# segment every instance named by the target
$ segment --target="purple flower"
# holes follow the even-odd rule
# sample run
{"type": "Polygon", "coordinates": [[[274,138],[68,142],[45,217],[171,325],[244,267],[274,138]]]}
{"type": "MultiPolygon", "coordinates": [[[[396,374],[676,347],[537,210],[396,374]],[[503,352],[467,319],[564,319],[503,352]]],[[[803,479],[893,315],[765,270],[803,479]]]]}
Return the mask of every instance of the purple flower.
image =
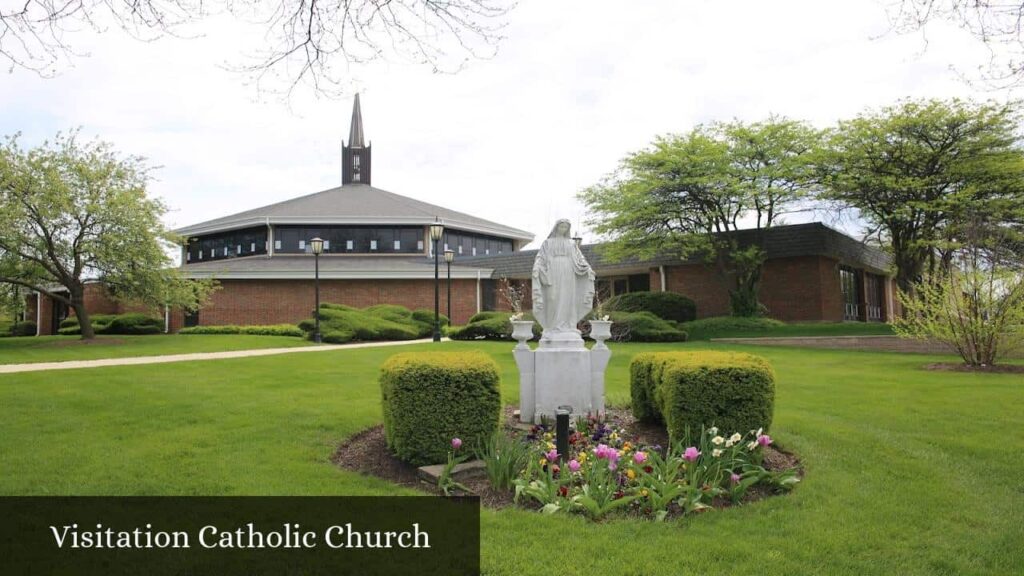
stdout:
{"type": "Polygon", "coordinates": [[[757,443],[763,447],[772,444],[772,440],[770,436],[763,434],[757,437],[757,443]]]}
{"type": "Polygon", "coordinates": [[[451,445],[454,450],[458,450],[462,445],[462,443],[463,443],[461,439],[456,437],[451,440],[451,445]]]}
{"type": "Polygon", "coordinates": [[[734,484],[738,484],[739,483],[741,478],[740,475],[736,474],[737,473],[732,473],[730,477],[730,481],[734,484]]]}
{"type": "Polygon", "coordinates": [[[700,457],[701,453],[696,447],[691,446],[684,451],[683,458],[690,462],[694,462],[700,457]]]}
{"type": "Polygon", "coordinates": [[[549,462],[554,462],[558,459],[559,455],[557,451],[553,449],[551,450],[545,454],[545,456],[549,462]]]}
{"type": "Polygon", "coordinates": [[[580,470],[581,466],[579,462],[575,459],[573,459],[569,461],[568,466],[571,472],[576,472],[580,470]]]}
{"type": "Polygon", "coordinates": [[[635,463],[641,464],[647,460],[647,455],[643,452],[636,452],[633,458],[635,463]]]}

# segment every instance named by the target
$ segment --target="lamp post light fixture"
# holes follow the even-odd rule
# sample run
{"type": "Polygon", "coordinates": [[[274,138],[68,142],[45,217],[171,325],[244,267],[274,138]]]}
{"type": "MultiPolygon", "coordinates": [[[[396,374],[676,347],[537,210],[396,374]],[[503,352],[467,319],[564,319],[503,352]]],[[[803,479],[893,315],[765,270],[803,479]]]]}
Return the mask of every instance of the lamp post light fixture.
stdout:
{"type": "Polygon", "coordinates": [[[310,249],[314,256],[315,268],[315,303],[314,316],[315,326],[313,338],[314,342],[318,344],[321,343],[320,320],[319,308],[320,304],[319,275],[319,257],[323,250],[325,241],[318,237],[309,241],[310,249]]]}
{"type": "Polygon", "coordinates": [[[436,220],[434,224],[430,225],[429,230],[430,238],[433,242],[433,253],[435,268],[435,297],[434,308],[435,316],[433,336],[433,341],[438,343],[441,339],[441,334],[439,318],[439,261],[438,244],[444,233],[444,228],[440,220],[436,220]]]}
{"type": "Polygon", "coordinates": [[[452,320],[451,299],[451,265],[454,259],[455,254],[454,250],[446,249],[444,251],[444,259],[447,265],[447,314],[449,321],[450,325],[452,320]]]}
{"type": "Polygon", "coordinates": [[[577,247],[581,247],[583,239],[579,236],[574,236],[572,239],[577,247]]]}

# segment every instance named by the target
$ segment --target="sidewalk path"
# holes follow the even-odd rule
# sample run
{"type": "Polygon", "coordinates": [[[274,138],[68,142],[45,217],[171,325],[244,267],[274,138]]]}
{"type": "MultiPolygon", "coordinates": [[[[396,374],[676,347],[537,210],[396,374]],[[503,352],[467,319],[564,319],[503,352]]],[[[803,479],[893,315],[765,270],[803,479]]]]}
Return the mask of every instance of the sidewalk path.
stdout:
{"type": "Polygon", "coordinates": [[[396,346],[424,343],[433,341],[430,338],[404,341],[372,342],[353,344],[308,346],[304,347],[257,349],[217,352],[116,358],[89,360],[0,365],[0,374],[53,370],[91,368],[130,365],[137,365],[192,361],[213,360],[297,353],[335,351],[362,348],[396,346]]]}

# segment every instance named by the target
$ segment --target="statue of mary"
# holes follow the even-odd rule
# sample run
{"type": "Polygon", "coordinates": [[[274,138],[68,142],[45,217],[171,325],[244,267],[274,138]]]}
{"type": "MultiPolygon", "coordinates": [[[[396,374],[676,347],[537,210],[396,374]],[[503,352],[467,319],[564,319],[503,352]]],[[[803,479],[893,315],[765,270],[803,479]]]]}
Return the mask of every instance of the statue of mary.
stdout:
{"type": "Polygon", "coordinates": [[[533,314],[543,328],[542,341],[569,337],[579,339],[577,324],[592,309],[595,273],[570,235],[570,221],[560,218],[540,248],[535,260],[532,273],[533,314]]]}

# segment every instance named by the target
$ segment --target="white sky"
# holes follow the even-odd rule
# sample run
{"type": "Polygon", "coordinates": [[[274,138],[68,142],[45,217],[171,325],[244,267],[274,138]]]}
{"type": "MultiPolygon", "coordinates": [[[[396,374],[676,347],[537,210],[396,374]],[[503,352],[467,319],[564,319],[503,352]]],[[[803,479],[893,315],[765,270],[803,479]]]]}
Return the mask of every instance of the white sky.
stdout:
{"type": "MultiPolygon", "coordinates": [[[[933,29],[926,48],[923,37],[889,35],[884,0],[785,0],[621,2],[524,0],[510,15],[507,39],[494,59],[473,62],[458,75],[434,75],[427,68],[387,61],[353,70],[353,83],[361,92],[365,129],[373,145],[373,185],[544,235],[557,218],[584,219],[576,193],[614,168],[620,157],[647,144],[656,134],[686,131],[702,121],[735,119],[756,120],[775,112],[824,126],[869,107],[890,104],[902,97],[966,97],[1006,99],[1007,94],[978,91],[964,83],[950,65],[969,73],[987,59],[985,50],[959,30],[933,29]]],[[[142,155],[161,168],[150,190],[169,204],[168,225],[181,226],[336,186],[340,182],[339,145],[347,133],[352,100],[316,99],[300,93],[289,106],[260,95],[223,65],[240,61],[254,31],[219,23],[205,27],[202,38],[139,43],[116,31],[72,36],[77,48],[91,53],[53,80],[20,70],[0,76],[0,135],[22,131],[24,144],[35,144],[59,131],[81,126],[85,134],[110,141],[122,152],[142,155]]]]}

